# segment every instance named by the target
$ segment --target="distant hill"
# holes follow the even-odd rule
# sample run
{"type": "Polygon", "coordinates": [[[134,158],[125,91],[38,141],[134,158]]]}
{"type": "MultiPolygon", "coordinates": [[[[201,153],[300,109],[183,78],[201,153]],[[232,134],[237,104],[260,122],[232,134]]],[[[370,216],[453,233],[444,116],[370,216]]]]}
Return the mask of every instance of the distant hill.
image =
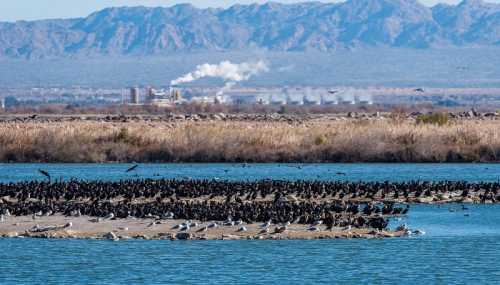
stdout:
{"type": "Polygon", "coordinates": [[[261,49],[274,52],[293,51],[333,51],[346,49],[381,48],[392,47],[418,49],[455,47],[500,47],[500,5],[487,3],[477,0],[466,0],[457,5],[439,5],[427,7],[414,0],[350,0],[344,3],[330,4],[314,2],[295,4],[236,5],[226,9],[199,9],[187,4],[164,8],[133,7],[129,8],[108,8],[79,19],[4,22],[0,23],[0,57],[37,59],[44,58],[92,56],[133,56],[168,55],[180,52],[221,52],[261,49]]]}

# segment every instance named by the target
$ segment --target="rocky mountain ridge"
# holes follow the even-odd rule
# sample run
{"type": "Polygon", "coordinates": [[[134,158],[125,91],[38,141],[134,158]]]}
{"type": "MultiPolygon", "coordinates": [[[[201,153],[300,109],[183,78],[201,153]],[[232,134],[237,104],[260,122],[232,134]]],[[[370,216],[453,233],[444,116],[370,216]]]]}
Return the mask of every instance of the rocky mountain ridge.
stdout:
{"type": "Polygon", "coordinates": [[[391,47],[421,49],[447,47],[500,46],[500,4],[485,3],[480,0],[466,0],[457,5],[440,4],[433,7],[427,7],[415,0],[351,0],[341,3],[327,3],[313,2],[294,4],[269,3],[260,5],[236,5],[226,9],[199,9],[187,3],[165,8],[130,7],[108,8],[94,13],[85,18],[8,22],[0,22],[0,57],[15,58],[42,58],[90,56],[94,55],[125,56],[169,55],[182,52],[206,51],[236,51],[261,49],[271,51],[319,51],[328,52],[343,49],[361,49],[367,47],[391,47]]]}

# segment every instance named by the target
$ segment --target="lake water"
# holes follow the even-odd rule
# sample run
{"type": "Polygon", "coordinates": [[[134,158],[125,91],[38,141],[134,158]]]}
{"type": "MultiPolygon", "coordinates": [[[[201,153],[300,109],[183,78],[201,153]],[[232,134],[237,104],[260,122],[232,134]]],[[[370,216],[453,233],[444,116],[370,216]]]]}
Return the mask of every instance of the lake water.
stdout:
{"type": "Polygon", "coordinates": [[[46,170],[56,179],[69,179],[73,178],[91,180],[110,180],[148,178],[199,178],[235,180],[275,179],[292,180],[302,179],[317,180],[385,181],[424,180],[456,180],[479,181],[500,181],[500,164],[140,164],[133,172],[125,173],[134,164],[0,164],[0,182],[10,182],[45,178],[37,171],[41,169],[46,170]]]}
{"type": "MultiPolygon", "coordinates": [[[[392,221],[390,227],[403,223],[426,232],[425,236],[377,240],[304,240],[282,241],[106,241],[15,239],[0,239],[0,284],[242,284],[315,284],[320,283],[369,284],[500,284],[500,205],[470,205],[465,211],[458,205],[413,205],[409,216],[399,221],[392,221]]],[[[39,168],[47,170],[55,177],[111,180],[144,177],[157,178],[162,177],[191,178],[252,179],[270,178],[279,179],[306,179],[393,180],[442,180],[497,181],[500,173],[500,164],[374,164],[292,165],[205,165],[140,165],[135,173],[123,173],[130,165],[4,165],[0,166],[0,181],[7,182],[28,179],[44,179],[37,173],[39,168]],[[346,172],[345,176],[336,172],[346,172]]]]}

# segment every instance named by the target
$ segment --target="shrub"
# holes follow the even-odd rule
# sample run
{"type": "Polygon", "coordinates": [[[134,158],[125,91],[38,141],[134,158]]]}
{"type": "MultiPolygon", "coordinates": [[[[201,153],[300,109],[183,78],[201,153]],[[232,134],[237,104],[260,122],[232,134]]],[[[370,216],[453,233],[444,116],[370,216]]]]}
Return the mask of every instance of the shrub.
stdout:
{"type": "Polygon", "coordinates": [[[129,139],[129,132],[127,128],[123,127],[122,127],[116,135],[115,140],[117,142],[127,142],[129,139]]]}
{"type": "Polygon", "coordinates": [[[317,146],[326,144],[328,142],[327,138],[323,135],[319,135],[315,138],[314,142],[315,146],[316,144],[317,146]]]}
{"type": "Polygon", "coordinates": [[[434,113],[430,114],[427,114],[419,115],[416,119],[417,124],[432,124],[436,125],[441,126],[445,125],[449,123],[449,115],[446,113],[434,113]]]}
{"type": "Polygon", "coordinates": [[[394,122],[392,123],[400,124],[404,122],[407,116],[406,112],[404,109],[400,108],[394,108],[391,112],[389,118],[394,122]]]}

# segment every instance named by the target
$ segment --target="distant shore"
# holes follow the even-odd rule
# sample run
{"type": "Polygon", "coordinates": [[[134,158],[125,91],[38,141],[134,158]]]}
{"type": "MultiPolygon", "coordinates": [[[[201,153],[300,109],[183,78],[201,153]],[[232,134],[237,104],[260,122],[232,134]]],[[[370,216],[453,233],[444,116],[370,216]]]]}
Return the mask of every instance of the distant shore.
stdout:
{"type": "Polygon", "coordinates": [[[25,117],[19,116],[0,116],[0,162],[89,163],[120,162],[250,162],[266,163],[277,162],[301,162],[305,163],[322,162],[500,162],[500,116],[495,113],[481,113],[470,111],[461,113],[429,115],[425,114],[365,113],[354,113],[331,115],[241,114],[203,114],[152,116],[50,116],[43,115],[25,117]]]}

